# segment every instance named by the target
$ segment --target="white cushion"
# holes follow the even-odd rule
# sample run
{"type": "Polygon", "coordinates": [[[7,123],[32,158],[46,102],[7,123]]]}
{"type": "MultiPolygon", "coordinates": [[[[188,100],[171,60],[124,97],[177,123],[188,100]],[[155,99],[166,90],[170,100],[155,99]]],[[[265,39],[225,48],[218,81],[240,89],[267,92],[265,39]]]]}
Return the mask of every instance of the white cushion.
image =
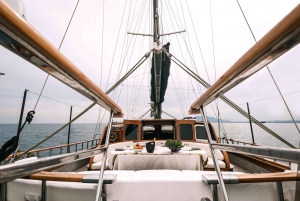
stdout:
{"type": "Polygon", "coordinates": [[[180,170],[140,170],[138,171],[136,171],[131,180],[139,181],[144,180],[142,181],[149,180],[154,180],[158,181],[159,180],[167,181],[174,180],[184,180],[184,177],[180,170]]]}
{"type": "Polygon", "coordinates": [[[94,156],[93,163],[100,162],[98,161],[102,160],[103,156],[103,153],[99,154],[98,154],[94,156]]]}
{"type": "MultiPolygon", "coordinates": [[[[189,143],[189,146],[192,147],[198,147],[206,151],[208,156],[208,157],[212,157],[212,155],[210,149],[209,144],[203,143],[189,143]]],[[[220,150],[216,149],[215,148],[215,152],[218,160],[224,160],[224,156],[222,152],[220,150]]]]}
{"type": "MultiPolygon", "coordinates": [[[[215,168],[214,165],[213,159],[210,157],[208,157],[208,161],[206,166],[204,167],[207,168],[215,168]]],[[[222,161],[220,160],[218,160],[220,168],[226,168],[226,164],[222,161]]]]}
{"type": "MultiPolygon", "coordinates": [[[[186,180],[201,181],[202,181],[202,175],[213,174],[218,174],[214,171],[205,171],[189,170],[183,170],[181,171],[184,176],[186,180]]],[[[238,172],[222,172],[222,175],[231,175],[244,174],[246,173],[238,172]]]]}
{"type": "Polygon", "coordinates": [[[225,159],[223,154],[220,150],[216,149],[214,150],[216,154],[218,160],[222,160],[223,161],[225,159]]]}
{"type": "MultiPolygon", "coordinates": [[[[144,171],[105,171],[104,174],[117,174],[117,181],[111,185],[107,185],[107,200],[123,200],[138,201],[143,200],[147,201],[160,200],[167,201],[200,200],[204,197],[209,197],[212,201],[212,191],[211,186],[201,182],[202,178],[202,174],[216,174],[215,172],[209,171],[190,171],[186,170],[182,171],[172,170],[148,170],[144,171]],[[168,180],[174,178],[177,180],[168,180]]],[[[78,182],[65,182],[47,181],[47,200],[63,201],[68,200],[76,201],[87,200],[95,200],[97,188],[97,184],[84,183],[78,182]]],[[[276,185],[274,182],[262,183],[226,184],[226,190],[231,201],[238,201],[247,199],[247,201],[266,200],[277,200],[276,189],[276,185]]],[[[17,179],[7,183],[7,201],[23,200],[27,193],[40,195],[41,189],[41,181],[35,180],[17,179]]],[[[295,187],[295,182],[289,182],[291,186],[286,186],[287,182],[283,182],[283,189],[286,195],[293,185],[295,187]]],[[[242,174],[235,172],[222,172],[222,174],[242,174]]],[[[219,194],[219,201],[223,200],[221,191],[219,194]]],[[[289,198],[284,198],[290,200],[294,195],[291,194],[289,198]]],[[[95,171],[87,173],[99,173],[99,171],[95,171]]]]}
{"type": "MultiPolygon", "coordinates": [[[[120,181],[130,180],[135,173],[135,171],[129,170],[116,170],[118,171],[112,170],[106,170],[105,169],[104,174],[116,174],[117,176],[117,180],[120,181]]],[[[80,172],[76,172],[79,174],[99,174],[100,171],[82,171],[80,172]]]]}
{"type": "Polygon", "coordinates": [[[22,160],[18,160],[14,163],[22,163],[36,160],[39,158],[35,157],[29,157],[31,158],[20,159],[22,160]]]}
{"type": "MultiPolygon", "coordinates": [[[[101,160],[97,162],[92,164],[90,169],[93,170],[100,170],[101,169],[102,161],[103,160],[101,160]]],[[[106,169],[108,166],[109,158],[107,158],[106,165],[106,169]]],[[[87,164],[87,167],[89,167],[89,164],[87,164]]]]}

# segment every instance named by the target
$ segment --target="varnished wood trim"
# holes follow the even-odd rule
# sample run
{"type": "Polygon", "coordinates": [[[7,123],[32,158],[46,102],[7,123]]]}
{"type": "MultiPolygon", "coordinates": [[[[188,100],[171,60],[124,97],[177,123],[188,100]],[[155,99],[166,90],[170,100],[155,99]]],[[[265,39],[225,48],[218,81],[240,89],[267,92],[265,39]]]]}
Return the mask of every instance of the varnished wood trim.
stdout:
{"type": "Polygon", "coordinates": [[[297,176],[296,172],[283,172],[279,173],[272,173],[254,174],[237,174],[234,176],[238,177],[240,183],[253,183],[264,182],[268,182],[287,181],[296,181],[297,176]]]}
{"type": "Polygon", "coordinates": [[[71,173],[67,173],[49,172],[41,172],[39,173],[38,173],[30,175],[30,179],[37,180],[54,181],[58,181],[75,182],[82,182],[83,177],[87,175],[85,174],[71,173]]]}
{"type": "Polygon", "coordinates": [[[226,151],[221,150],[222,153],[224,157],[224,161],[226,165],[226,168],[229,169],[230,169],[230,163],[228,155],[226,151]]]}
{"type": "Polygon", "coordinates": [[[180,139],[180,131],[179,126],[182,125],[187,124],[192,126],[192,134],[193,138],[190,140],[184,140],[187,141],[194,141],[196,140],[195,135],[195,129],[194,124],[195,126],[195,120],[186,119],[184,120],[176,120],[176,122],[175,129],[176,133],[175,135],[176,139],[180,139]]]}
{"type": "Polygon", "coordinates": [[[290,170],[290,166],[283,164],[275,162],[262,158],[254,156],[246,155],[235,153],[230,153],[245,160],[249,162],[272,172],[282,172],[286,170],[290,170]]]}
{"type": "Polygon", "coordinates": [[[208,123],[209,127],[211,132],[213,132],[210,134],[214,135],[211,137],[215,136],[214,137],[217,143],[221,143],[220,142],[218,138],[215,130],[213,125],[209,122],[208,123]]]}
{"type": "Polygon", "coordinates": [[[93,157],[90,157],[88,169],[91,170],[92,168],[93,161],[95,156],[91,156],[93,157]]]}
{"type": "Polygon", "coordinates": [[[136,140],[141,140],[142,126],[141,121],[139,120],[124,120],[123,125],[123,130],[122,141],[133,141],[131,140],[126,140],[126,132],[125,134],[126,130],[126,125],[131,124],[138,125],[138,139],[136,140]]]}
{"type": "Polygon", "coordinates": [[[98,146],[102,146],[100,145],[104,144],[104,140],[107,132],[108,124],[107,124],[103,130],[101,137],[99,141],[98,146]]]}

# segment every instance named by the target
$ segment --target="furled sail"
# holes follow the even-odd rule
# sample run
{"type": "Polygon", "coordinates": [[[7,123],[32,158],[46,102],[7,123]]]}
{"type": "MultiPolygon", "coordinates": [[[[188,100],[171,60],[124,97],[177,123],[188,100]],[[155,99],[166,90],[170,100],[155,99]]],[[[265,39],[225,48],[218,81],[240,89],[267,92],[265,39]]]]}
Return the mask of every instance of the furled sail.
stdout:
{"type": "MultiPolygon", "coordinates": [[[[158,56],[156,54],[155,54],[152,59],[151,76],[151,101],[158,104],[164,102],[164,98],[168,83],[168,79],[170,74],[170,68],[171,62],[169,57],[163,52],[159,56],[161,56],[161,77],[159,90],[160,97],[158,103],[156,100],[156,95],[155,76],[154,69],[156,66],[154,61],[155,59],[153,58],[158,56]]],[[[169,48],[170,44],[169,42],[162,47],[167,50],[169,53],[169,48]]]]}

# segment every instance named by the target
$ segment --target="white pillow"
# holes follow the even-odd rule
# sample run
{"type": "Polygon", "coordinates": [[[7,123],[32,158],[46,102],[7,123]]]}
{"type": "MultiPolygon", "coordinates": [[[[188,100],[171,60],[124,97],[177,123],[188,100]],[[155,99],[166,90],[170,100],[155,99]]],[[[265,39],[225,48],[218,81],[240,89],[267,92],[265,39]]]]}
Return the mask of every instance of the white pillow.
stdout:
{"type": "Polygon", "coordinates": [[[101,161],[103,157],[103,156],[102,152],[101,154],[98,154],[94,156],[93,163],[95,163],[101,161]]]}

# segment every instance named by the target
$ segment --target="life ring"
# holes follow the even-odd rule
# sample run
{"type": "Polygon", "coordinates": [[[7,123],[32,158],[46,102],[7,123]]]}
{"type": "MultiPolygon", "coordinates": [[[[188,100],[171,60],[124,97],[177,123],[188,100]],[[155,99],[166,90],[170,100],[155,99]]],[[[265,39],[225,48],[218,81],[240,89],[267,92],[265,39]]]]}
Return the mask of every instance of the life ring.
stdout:
{"type": "Polygon", "coordinates": [[[113,142],[117,139],[117,134],[113,132],[111,132],[110,135],[110,141],[113,142]]]}

